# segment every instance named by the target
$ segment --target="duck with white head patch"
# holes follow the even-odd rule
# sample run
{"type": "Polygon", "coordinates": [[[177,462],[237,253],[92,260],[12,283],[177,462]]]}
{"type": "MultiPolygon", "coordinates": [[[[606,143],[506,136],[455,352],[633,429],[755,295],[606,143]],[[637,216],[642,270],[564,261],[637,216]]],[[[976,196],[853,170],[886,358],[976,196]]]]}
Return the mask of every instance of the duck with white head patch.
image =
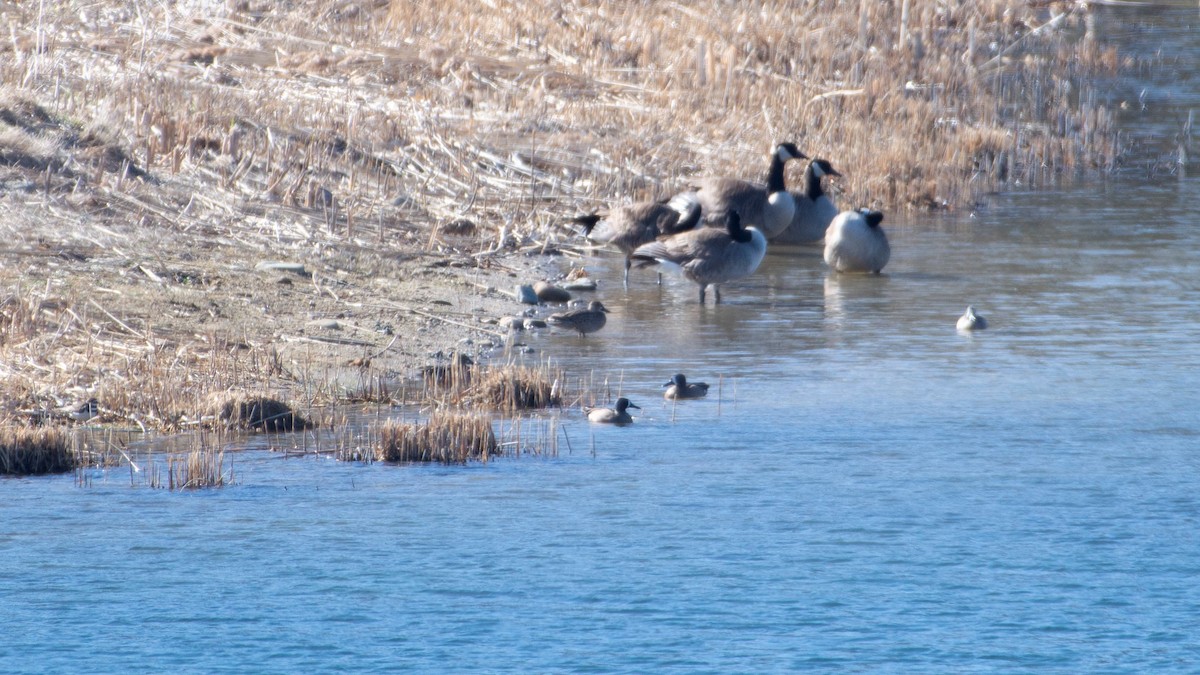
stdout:
{"type": "Polygon", "coordinates": [[[745,225],[757,228],[768,239],[782,232],[791,224],[796,205],[793,195],[787,191],[785,181],[785,165],[788,160],[808,158],[793,143],[785,142],[776,146],[771,154],[766,184],[725,177],[704,178],[687,191],[677,195],[670,201],[681,213],[687,212],[689,203],[697,203],[701,206],[704,224],[715,227],[724,227],[729,213],[736,211],[745,225]]]}
{"type": "Polygon", "coordinates": [[[668,400],[677,400],[701,398],[706,396],[710,387],[707,383],[701,382],[688,382],[685,375],[681,373],[677,373],[667,382],[662,386],[666,388],[664,394],[664,398],[668,400]]]}
{"type": "Polygon", "coordinates": [[[825,159],[814,159],[809,163],[803,178],[805,187],[803,191],[791,191],[795,204],[795,209],[790,226],[777,236],[771,239],[772,243],[789,244],[805,244],[817,242],[823,238],[829,225],[839,212],[837,207],[822,186],[822,179],[827,176],[832,177],[843,176],[825,159]]]}
{"type": "Polygon", "coordinates": [[[595,332],[606,326],[608,309],[599,301],[593,300],[584,308],[578,308],[549,315],[546,319],[546,323],[550,326],[576,331],[582,337],[589,333],[595,332]]]}
{"type": "Polygon", "coordinates": [[[767,241],[761,232],[753,227],[743,228],[738,212],[730,211],[727,215],[725,231],[705,227],[665,237],[639,247],[633,254],[633,259],[652,264],[658,263],[682,272],[685,277],[698,284],[700,305],[704,305],[706,288],[713,285],[716,303],[720,302],[719,284],[749,276],[756,270],[765,256],[767,241]]]}
{"type": "Polygon", "coordinates": [[[614,408],[595,407],[584,409],[590,422],[621,425],[631,424],[634,420],[627,410],[631,408],[640,410],[640,406],[635,405],[628,398],[622,397],[617,399],[614,408]]]}
{"type": "Polygon", "coordinates": [[[824,261],[837,272],[865,272],[879,274],[890,258],[890,247],[886,235],[880,226],[884,215],[880,212],[862,208],[857,211],[844,211],[834,218],[827,230],[825,238],[824,261]]]}

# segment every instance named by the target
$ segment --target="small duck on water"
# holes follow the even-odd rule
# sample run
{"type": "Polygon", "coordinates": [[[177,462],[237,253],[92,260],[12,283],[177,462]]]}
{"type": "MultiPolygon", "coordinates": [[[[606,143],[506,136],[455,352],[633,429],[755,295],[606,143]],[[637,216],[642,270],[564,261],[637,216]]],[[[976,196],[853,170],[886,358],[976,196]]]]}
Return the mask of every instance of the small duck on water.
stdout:
{"type": "Polygon", "coordinates": [[[969,331],[987,329],[987,320],[982,316],[977,314],[972,306],[968,306],[965,313],[957,320],[956,327],[958,331],[969,331]]]}
{"type": "Polygon", "coordinates": [[[581,336],[600,330],[606,323],[606,315],[608,311],[600,301],[593,300],[584,309],[575,309],[564,312],[552,314],[546,318],[547,325],[577,331],[581,336]]]}
{"type": "Polygon", "coordinates": [[[700,382],[687,382],[685,375],[681,373],[677,373],[670,380],[662,385],[667,388],[664,394],[664,398],[668,400],[676,400],[702,398],[707,395],[709,387],[708,383],[700,382]]]}
{"type": "Polygon", "coordinates": [[[630,408],[641,409],[640,407],[634,404],[625,397],[617,398],[614,408],[604,408],[600,407],[590,408],[584,408],[590,422],[623,425],[633,423],[633,417],[626,411],[630,408]]]}

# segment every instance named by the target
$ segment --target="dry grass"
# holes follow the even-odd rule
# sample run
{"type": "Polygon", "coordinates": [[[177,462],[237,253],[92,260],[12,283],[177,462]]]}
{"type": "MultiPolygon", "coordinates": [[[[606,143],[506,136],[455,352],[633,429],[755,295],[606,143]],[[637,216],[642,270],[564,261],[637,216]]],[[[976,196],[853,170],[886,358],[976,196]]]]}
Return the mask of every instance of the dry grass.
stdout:
{"type": "Polygon", "coordinates": [[[923,0],[900,2],[726,3],[532,2],[453,0],[353,4],[315,0],[285,6],[225,3],[191,15],[187,6],[162,5],[131,11],[124,5],[69,2],[9,5],[0,18],[28,29],[21,40],[6,41],[0,79],[8,91],[6,133],[26,136],[6,150],[37,169],[62,165],[49,180],[51,190],[112,192],[115,181],[145,176],[150,187],[179,183],[189,204],[172,204],[173,191],[126,185],[133,203],[107,199],[109,208],[130,209],[156,225],[203,227],[226,222],[229,208],[240,210],[239,236],[313,237],[318,231],[405,236],[425,245],[432,230],[469,218],[489,240],[506,224],[512,233],[540,237],[541,226],[590,203],[664,192],[695,173],[716,169],[758,176],[769,144],[786,138],[848,170],[842,191],[847,202],[903,205],[965,204],[1003,180],[1043,181],[1056,173],[1110,166],[1118,150],[1108,114],[1092,104],[1086,78],[1121,65],[1116,57],[1092,44],[1062,38],[1083,16],[1074,6],[999,0],[954,4],[923,0]],[[1062,11],[1065,17],[1035,32],[1062,11]]]}
{"type": "MultiPolygon", "coordinates": [[[[557,225],[566,217],[608,204],[667,194],[698,175],[716,172],[759,178],[771,143],[791,139],[847,174],[835,188],[840,203],[891,208],[961,208],[993,189],[1050,184],[1064,176],[1109,170],[1123,153],[1112,119],[1090,82],[1126,66],[1113,51],[1081,38],[1085,6],[1013,0],[779,3],[452,0],[424,3],[401,0],[128,4],[70,1],[0,3],[0,24],[13,28],[0,49],[0,279],[0,418],[22,407],[46,408],[68,391],[93,390],[106,408],[144,428],[177,429],[216,392],[290,390],[306,402],[347,395],[321,365],[322,354],[343,348],[363,362],[422,358],[438,318],[388,298],[403,283],[422,301],[443,289],[450,304],[467,292],[441,276],[442,266],[493,272],[505,264],[489,253],[540,250],[569,235],[557,225]],[[284,327],[281,316],[360,317],[359,331],[331,337],[284,327]],[[255,261],[291,257],[312,262],[313,274],[268,280],[252,272],[255,261]],[[397,346],[371,328],[375,322],[394,324],[397,346]]],[[[383,379],[362,370],[373,395],[388,395],[383,379]]],[[[472,317],[445,315],[444,320],[470,326],[472,317]]]]}
{"type": "Polygon", "coordinates": [[[0,475],[35,475],[53,473],[63,473],[73,470],[81,463],[79,455],[73,446],[69,432],[57,427],[43,428],[13,427],[3,426],[0,430],[0,475]]]}
{"type": "MultiPolygon", "coordinates": [[[[216,446],[201,442],[200,447],[180,456],[169,456],[167,463],[168,490],[178,490],[222,487],[235,481],[232,465],[226,471],[224,451],[218,450],[216,446]]],[[[162,479],[155,473],[148,479],[156,482],[162,479]]],[[[152,488],[161,486],[151,482],[152,488]]]]}
{"type": "Polygon", "coordinates": [[[385,422],[378,430],[378,444],[375,449],[375,459],[379,461],[396,462],[432,462],[461,464],[471,460],[486,461],[497,451],[498,444],[489,419],[484,415],[443,411],[433,413],[426,423],[385,422]]]}
{"type": "Polygon", "coordinates": [[[0,300],[0,352],[5,358],[0,370],[6,384],[4,400],[7,415],[12,417],[17,409],[50,410],[58,406],[58,392],[94,389],[106,416],[145,429],[176,430],[199,423],[206,414],[223,422],[270,430],[289,430],[298,424],[279,403],[264,399],[267,413],[259,414],[254,404],[261,399],[230,393],[288,379],[274,350],[233,343],[212,335],[195,335],[185,344],[150,327],[136,329],[110,313],[97,300],[61,297],[18,288],[0,300]]]}
{"type": "Polygon", "coordinates": [[[467,407],[511,413],[526,410],[560,406],[562,401],[561,387],[566,378],[560,368],[548,364],[530,365],[514,363],[482,366],[453,358],[447,365],[427,371],[420,397],[423,402],[443,407],[467,407]]]}
{"type": "Polygon", "coordinates": [[[513,411],[561,406],[561,397],[558,391],[559,384],[563,379],[561,371],[548,366],[540,367],[521,365],[486,367],[475,379],[467,395],[467,400],[470,404],[490,410],[513,411]]]}

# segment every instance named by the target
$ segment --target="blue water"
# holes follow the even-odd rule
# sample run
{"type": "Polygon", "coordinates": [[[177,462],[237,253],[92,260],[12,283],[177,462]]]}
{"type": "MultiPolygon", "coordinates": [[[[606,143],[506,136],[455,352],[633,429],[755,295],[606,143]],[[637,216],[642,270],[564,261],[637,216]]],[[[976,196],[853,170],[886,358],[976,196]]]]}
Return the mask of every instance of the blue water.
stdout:
{"type": "Polygon", "coordinates": [[[398,671],[509,672],[1200,672],[1200,328],[1199,324],[1200,180],[1157,177],[1051,193],[999,195],[976,214],[886,219],[894,256],[883,277],[831,277],[814,249],[777,250],[756,276],[725,289],[721,307],[697,306],[694,285],[636,273],[628,294],[619,288],[620,264],[613,256],[586,261],[612,314],[606,329],[585,339],[558,333],[527,337],[538,358],[551,357],[573,377],[602,382],[644,407],[630,428],[592,427],[577,408],[562,411],[559,454],[453,467],[341,463],[324,456],[282,457],[254,439],[233,455],[236,485],[191,493],[131,487],[128,468],[92,471],[90,486],[80,487],[69,477],[0,480],[0,672],[129,671],[231,672],[398,671]],[[709,399],[668,406],[658,386],[677,370],[714,385],[709,399]],[[961,336],[953,323],[969,302],[990,320],[988,331],[961,336]]]}

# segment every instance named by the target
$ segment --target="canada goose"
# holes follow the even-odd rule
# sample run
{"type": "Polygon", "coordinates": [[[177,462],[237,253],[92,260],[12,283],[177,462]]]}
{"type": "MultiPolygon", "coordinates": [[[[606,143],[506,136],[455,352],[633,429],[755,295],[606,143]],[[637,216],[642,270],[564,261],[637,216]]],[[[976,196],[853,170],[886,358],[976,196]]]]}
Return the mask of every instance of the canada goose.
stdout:
{"type": "Polygon", "coordinates": [[[982,330],[987,328],[987,320],[982,316],[977,314],[972,306],[968,306],[965,313],[957,320],[956,325],[957,330],[962,331],[982,330]]]}
{"type": "Polygon", "coordinates": [[[659,236],[673,234],[692,229],[699,223],[701,212],[700,204],[696,202],[685,204],[678,210],[664,200],[655,202],[643,202],[621,207],[603,217],[595,214],[574,217],[572,221],[583,225],[585,237],[593,242],[610,244],[625,254],[624,284],[627,288],[632,253],[637,247],[654,240],[659,236]]]}
{"type": "Polygon", "coordinates": [[[704,223],[718,228],[725,223],[728,212],[737,211],[745,224],[758,228],[768,240],[783,231],[791,224],[796,205],[794,197],[786,190],[784,172],[786,161],[793,159],[808,159],[791,142],[778,144],[771,155],[766,185],[732,178],[719,177],[702,179],[688,191],[675,196],[671,203],[683,213],[688,203],[697,203],[702,207],[704,223]]]}
{"type": "Polygon", "coordinates": [[[863,208],[856,211],[844,211],[834,218],[826,231],[825,240],[824,259],[829,266],[840,272],[870,272],[878,274],[890,259],[890,247],[885,234],[880,225],[884,215],[880,212],[863,208]]]}
{"type": "Polygon", "coordinates": [[[687,382],[685,375],[681,373],[674,375],[671,379],[662,386],[667,388],[664,394],[664,398],[668,400],[687,399],[700,398],[706,396],[709,388],[709,384],[702,382],[687,382]]]}
{"type": "Polygon", "coordinates": [[[706,286],[714,285],[716,303],[720,302],[719,284],[748,276],[756,270],[765,256],[767,242],[762,233],[754,227],[742,228],[738,212],[730,211],[727,216],[727,229],[723,231],[713,228],[700,228],[661,238],[636,249],[631,257],[639,260],[662,263],[681,270],[686,277],[699,285],[700,304],[704,304],[706,286]]]}
{"type": "Polygon", "coordinates": [[[819,241],[825,234],[827,227],[839,212],[835,204],[822,188],[822,178],[826,176],[841,176],[826,159],[814,159],[809,163],[803,178],[805,185],[804,191],[790,191],[795,202],[795,209],[790,226],[770,241],[777,243],[792,244],[803,244],[819,241]]]}
{"type": "Polygon", "coordinates": [[[600,301],[593,300],[586,307],[553,314],[547,317],[546,321],[548,325],[577,331],[581,336],[600,330],[606,323],[606,315],[608,311],[600,301]]]}
{"type": "Polygon", "coordinates": [[[615,408],[584,408],[589,421],[597,423],[605,423],[621,425],[629,424],[633,422],[633,418],[627,411],[628,408],[640,409],[640,407],[634,404],[626,398],[622,397],[617,399],[615,404],[615,408]]]}

